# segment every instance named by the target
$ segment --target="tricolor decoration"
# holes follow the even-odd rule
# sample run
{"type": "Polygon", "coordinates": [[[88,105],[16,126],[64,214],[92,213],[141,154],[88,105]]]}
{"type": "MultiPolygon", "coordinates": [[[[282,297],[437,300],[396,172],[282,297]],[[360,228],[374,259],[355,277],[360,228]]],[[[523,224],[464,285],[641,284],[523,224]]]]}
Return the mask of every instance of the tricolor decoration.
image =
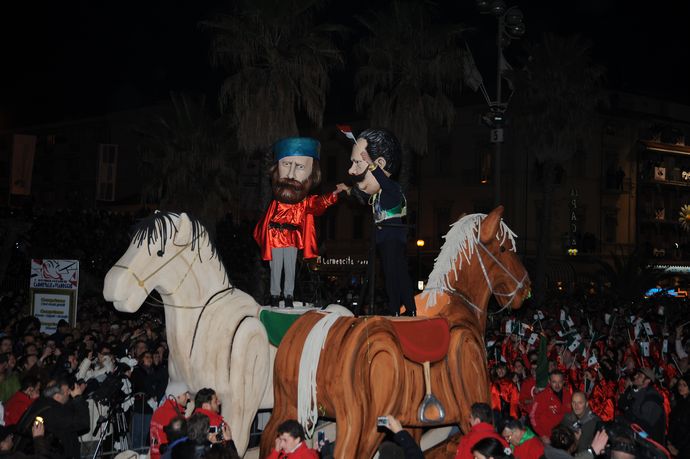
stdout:
{"type": "Polygon", "coordinates": [[[353,143],[356,143],[356,138],[352,132],[352,129],[350,125],[341,124],[337,124],[336,126],[345,136],[353,141],[353,143]]]}

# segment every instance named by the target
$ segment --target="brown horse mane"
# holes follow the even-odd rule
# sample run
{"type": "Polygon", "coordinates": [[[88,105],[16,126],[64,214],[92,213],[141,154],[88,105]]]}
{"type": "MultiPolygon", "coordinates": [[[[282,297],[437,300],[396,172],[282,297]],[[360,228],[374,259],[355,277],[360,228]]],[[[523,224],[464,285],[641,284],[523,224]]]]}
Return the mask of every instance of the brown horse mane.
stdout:
{"type": "MultiPolygon", "coordinates": [[[[434,266],[424,290],[420,295],[431,295],[428,303],[431,308],[436,304],[436,297],[439,292],[445,290],[452,290],[449,277],[452,272],[457,276],[459,270],[461,270],[464,262],[469,263],[477,246],[480,242],[479,237],[481,233],[481,224],[487,214],[477,213],[464,216],[451,225],[450,229],[444,237],[445,241],[435,261],[434,266]]],[[[499,229],[496,235],[497,240],[502,244],[507,240],[512,241],[510,250],[516,251],[515,239],[517,235],[501,220],[499,229]]]]}

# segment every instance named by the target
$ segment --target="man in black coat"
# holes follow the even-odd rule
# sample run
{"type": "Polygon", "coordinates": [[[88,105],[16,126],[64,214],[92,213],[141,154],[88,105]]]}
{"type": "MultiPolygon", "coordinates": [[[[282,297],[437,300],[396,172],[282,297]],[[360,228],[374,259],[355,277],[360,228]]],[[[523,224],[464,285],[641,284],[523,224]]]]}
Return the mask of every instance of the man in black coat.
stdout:
{"type": "Polygon", "coordinates": [[[665,444],[665,437],[666,417],[663,405],[663,398],[654,387],[653,384],[656,378],[654,371],[649,368],[644,367],[638,369],[633,378],[633,385],[627,389],[621,396],[619,400],[618,406],[625,419],[632,423],[636,423],[646,431],[652,439],[661,444],[665,444]]]}
{"type": "Polygon", "coordinates": [[[79,436],[87,431],[90,426],[90,420],[87,402],[82,396],[83,386],[75,383],[74,389],[70,389],[68,381],[63,380],[50,381],[42,392],[42,396],[33,403],[19,422],[18,427],[19,432],[29,432],[34,421],[37,416],[42,417],[44,421],[46,436],[51,446],[51,457],[62,459],[80,459],[80,453],[79,436]]]}

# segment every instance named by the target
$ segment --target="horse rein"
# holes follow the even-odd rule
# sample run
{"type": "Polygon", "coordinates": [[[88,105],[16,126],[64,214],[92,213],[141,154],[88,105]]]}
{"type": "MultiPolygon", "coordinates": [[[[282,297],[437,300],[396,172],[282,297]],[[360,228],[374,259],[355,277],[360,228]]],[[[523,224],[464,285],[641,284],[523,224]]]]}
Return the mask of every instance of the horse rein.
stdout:
{"type": "MultiPolygon", "coordinates": [[[[521,280],[518,280],[486,247],[481,241],[476,241],[477,245],[482,248],[484,252],[490,256],[493,260],[516,284],[514,290],[509,293],[502,293],[495,291],[493,286],[489,278],[487,270],[481,255],[477,254],[483,275],[491,293],[496,296],[503,297],[510,297],[509,301],[505,304],[497,311],[488,315],[494,315],[499,313],[506,309],[511,305],[520,289],[524,288],[528,274],[526,271],[521,280]]],[[[440,287],[441,290],[460,298],[477,311],[482,314],[482,309],[475,304],[465,295],[458,290],[450,287],[440,287]]]]}

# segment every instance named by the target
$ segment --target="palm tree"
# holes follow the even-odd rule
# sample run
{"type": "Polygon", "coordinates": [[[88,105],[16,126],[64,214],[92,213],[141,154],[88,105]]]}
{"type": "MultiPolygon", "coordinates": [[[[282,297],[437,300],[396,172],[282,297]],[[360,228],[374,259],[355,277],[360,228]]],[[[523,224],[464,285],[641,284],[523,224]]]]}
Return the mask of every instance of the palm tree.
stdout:
{"type": "MultiPolygon", "coordinates": [[[[342,64],[342,55],[330,36],[339,28],[316,24],[314,0],[276,2],[257,0],[238,7],[230,14],[220,14],[199,24],[211,35],[211,60],[214,65],[227,71],[228,75],[220,88],[219,101],[222,110],[234,119],[238,148],[247,155],[259,155],[260,171],[267,171],[273,162],[269,148],[277,139],[298,134],[298,116],[305,114],[307,119],[317,127],[322,125],[327,93],[330,83],[329,72],[342,64]]],[[[254,265],[254,297],[261,301],[265,295],[266,270],[257,250],[254,265]]],[[[263,208],[270,199],[270,187],[265,173],[259,185],[259,207],[263,208]]]]}
{"type": "Polygon", "coordinates": [[[144,189],[144,202],[155,202],[164,210],[183,210],[193,214],[202,220],[210,231],[214,232],[216,223],[230,210],[236,209],[239,198],[239,172],[242,159],[234,145],[226,121],[222,118],[214,119],[209,113],[204,96],[194,97],[183,94],[171,94],[172,114],[158,117],[142,133],[148,140],[148,149],[144,156],[143,163],[151,180],[144,189]]]}
{"type": "Polygon", "coordinates": [[[394,1],[388,11],[377,12],[359,19],[370,35],[358,44],[357,51],[363,62],[355,77],[357,110],[367,111],[371,124],[388,128],[398,136],[403,146],[403,156],[400,182],[405,188],[409,181],[411,152],[423,155],[427,153],[430,132],[433,127],[442,125],[451,126],[455,115],[455,108],[451,96],[462,88],[463,50],[457,46],[457,40],[462,30],[459,26],[446,26],[430,23],[430,13],[422,2],[402,2],[394,1]]]}
{"type": "Polygon", "coordinates": [[[329,82],[329,72],[343,63],[341,53],[331,38],[331,33],[338,29],[331,26],[315,24],[312,2],[299,6],[289,2],[290,8],[283,8],[275,1],[272,9],[263,6],[238,7],[232,14],[222,14],[202,22],[200,26],[211,33],[211,61],[215,66],[223,68],[229,74],[220,87],[219,100],[222,111],[229,114],[236,122],[238,147],[246,153],[265,152],[278,138],[298,134],[298,115],[303,114],[318,128],[322,124],[329,82]]]}
{"type": "Polygon", "coordinates": [[[515,93],[512,103],[515,136],[518,146],[535,158],[541,170],[542,202],[539,224],[537,263],[534,283],[537,302],[545,295],[547,257],[551,242],[553,197],[557,184],[557,176],[566,162],[576,154],[579,148],[587,148],[589,141],[595,140],[591,133],[598,109],[605,99],[602,84],[604,69],[592,61],[590,54],[590,44],[577,37],[561,37],[547,33],[541,41],[528,46],[529,60],[525,68],[514,73],[515,93]]]}

